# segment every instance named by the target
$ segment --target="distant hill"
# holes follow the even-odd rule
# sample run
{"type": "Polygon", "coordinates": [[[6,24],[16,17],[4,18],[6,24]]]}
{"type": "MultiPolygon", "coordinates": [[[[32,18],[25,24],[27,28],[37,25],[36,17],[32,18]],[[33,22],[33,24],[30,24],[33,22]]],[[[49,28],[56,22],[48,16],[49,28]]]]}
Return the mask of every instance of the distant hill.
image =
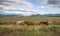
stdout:
{"type": "Polygon", "coordinates": [[[60,14],[43,14],[45,15],[37,14],[33,14],[30,16],[60,16],[60,14]]]}
{"type": "MultiPolygon", "coordinates": [[[[33,14],[29,16],[60,16],[60,14],[43,14],[45,15],[39,14],[33,14]]],[[[25,16],[22,14],[0,14],[0,17],[5,16],[25,16]]]]}
{"type": "Polygon", "coordinates": [[[42,16],[60,16],[60,14],[45,14],[42,16]]]}
{"type": "Polygon", "coordinates": [[[0,14],[1,18],[3,16],[12,16],[10,17],[15,16],[24,16],[21,14],[0,14]]]}
{"type": "Polygon", "coordinates": [[[33,14],[30,16],[41,16],[41,14],[33,14]]]}

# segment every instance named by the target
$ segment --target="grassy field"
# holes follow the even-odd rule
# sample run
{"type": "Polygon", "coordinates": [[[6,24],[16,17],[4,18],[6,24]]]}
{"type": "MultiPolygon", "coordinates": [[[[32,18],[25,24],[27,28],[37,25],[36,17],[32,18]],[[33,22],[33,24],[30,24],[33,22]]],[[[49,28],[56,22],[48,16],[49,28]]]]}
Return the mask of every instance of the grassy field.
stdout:
{"type": "Polygon", "coordinates": [[[58,25],[52,25],[44,26],[40,25],[42,26],[37,25],[31,26],[27,26],[17,25],[19,26],[15,25],[0,25],[0,36],[60,36],[60,26],[58,25]]]}
{"type": "Polygon", "coordinates": [[[0,17],[0,23],[1,25],[0,25],[0,36],[60,36],[60,17],[0,17]],[[47,21],[48,19],[49,25],[46,26],[46,25],[29,25],[28,27],[27,25],[13,25],[13,24],[16,24],[14,22],[18,20],[23,20],[24,21],[24,20],[31,20],[35,22],[40,22],[40,21],[47,21]],[[56,23],[53,23],[53,21],[56,21],[56,23]],[[9,25],[6,25],[6,24],[9,24],[9,25]],[[2,24],[3,24],[3,25],[2,24]],[[5,24],[5,25],[4,25],[5,24]]]}
{"type": "Polygon", "coordinates": [[[1,21],[5,22],[9,24],[13,24],[14,22],[20,20],[18,21],[23,20],[21,21],[27,20],[31,20],[35,22],[46,21],[48,20],[49,23],[53,23],[53,21],[60,22],[60,17],[0,17],[0,21],[1,21]]]}

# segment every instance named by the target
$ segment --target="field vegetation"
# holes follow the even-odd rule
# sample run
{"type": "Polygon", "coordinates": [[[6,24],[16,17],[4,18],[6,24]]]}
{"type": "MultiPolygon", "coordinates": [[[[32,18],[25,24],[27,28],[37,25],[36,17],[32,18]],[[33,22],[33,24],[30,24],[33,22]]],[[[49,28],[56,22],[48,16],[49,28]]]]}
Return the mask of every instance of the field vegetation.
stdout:
{"type": "Polygon", "coordinates": [[[20,16],[22,17],[0,17],[0,36],[60,36],[60,17],[24,17],[20,16]],[[17,23],[15,22],[19,20],[19,21],[23,20],[21,21],[27,20],[31,20],[35,22],[36,23],[42,21],[47,21],[48,20],[49,25],[28,25],[30,26],[24,25],[14,25],[17,23]],[[54,23],[54,21],[55,21],[55,22],[54,23]]]}

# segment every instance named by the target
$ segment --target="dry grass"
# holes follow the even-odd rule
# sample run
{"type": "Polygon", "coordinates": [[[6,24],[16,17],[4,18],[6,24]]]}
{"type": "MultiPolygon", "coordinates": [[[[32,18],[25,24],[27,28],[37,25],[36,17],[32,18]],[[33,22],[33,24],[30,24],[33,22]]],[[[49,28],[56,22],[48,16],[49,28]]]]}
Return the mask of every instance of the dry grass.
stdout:
{"type": "Polygon", "coordinates": [[[56,25],[55,24],[60,24],[60,18],[60,17],[0,17],[0,21],[8,22],[6,23],[10,25],[0,25],[0,36],[60,36],[60,25],[56,25]],[[27,20],[31,20],[35,22],[44,21],[48,20],[49,24],[54,24],[54,25],[47,25],[49,26],[41,25],[28,25],[30,26],[24,25],[12,25],[10,24],[14,24],[12,23],[18,20],[24,20],[22,21],[27,20]],[[53,23],[53,21],[56,21],[57,23],[53,23]],[[59,23],[58,23],[58,22],[59,22],[59,23]]]}
{"type": "Polygon", "coordinates": [[[9,23],[10,24],[11,22],[11,25],[13,21],[14,22],[18,20],[24,20],[22,21],[27,20],[31,20],[35,22],[46,21],[48,20],[49,23],[52,23],[53,21],[60,22],[60,17],[0,17],[0,21],[5,21],[9,23]]]}
{"type": "Polygon", "coordinates": [[[51,25],[45,26],[41,25],[37,25],[31,26],[33,25],[28,26],[24,25],[26,26],[18,25],[0,25],[0,36],[60,36],[60,26],[58,25],[51,25]]]}

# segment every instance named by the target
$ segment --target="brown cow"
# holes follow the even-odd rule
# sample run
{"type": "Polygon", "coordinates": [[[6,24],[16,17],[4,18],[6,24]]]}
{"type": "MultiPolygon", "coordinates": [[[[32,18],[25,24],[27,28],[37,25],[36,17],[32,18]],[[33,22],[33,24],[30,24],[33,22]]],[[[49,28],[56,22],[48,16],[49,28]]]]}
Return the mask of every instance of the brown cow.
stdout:
{"type": "Polygon", "coordinates": [[[29,20],[28,21],[24,21],[25,24],[29,25],[33,25],[33,21],[29,20]]]}
{"type": "Polygon", "coordinates": [[[44,21],[42,21],[38,24],[43,25],[48,25],[48,22],[44,21]]]}

